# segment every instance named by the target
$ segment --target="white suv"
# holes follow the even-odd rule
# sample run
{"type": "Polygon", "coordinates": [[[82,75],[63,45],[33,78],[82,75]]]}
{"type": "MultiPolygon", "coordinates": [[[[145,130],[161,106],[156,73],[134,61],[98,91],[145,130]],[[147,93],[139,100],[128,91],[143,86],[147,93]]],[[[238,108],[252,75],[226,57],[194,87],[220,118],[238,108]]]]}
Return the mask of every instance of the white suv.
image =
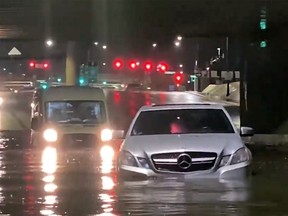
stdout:
{"type": "Polygon", "coordinates": [[[167,105],[155,105],[142,107],[136,115],[128,131],[124,142],[121,148],[118,159],[118,168],[120,176],[139,176],[147,177],[169,175],[179,175],[187,177],[206,177],[229,178],[239,178],[246,176],[246,169],[251,162],[252,158],[251,153],[242,141],[241,136],[253,136],[253,128],[244,127],[240,128],[240,135],[234,125],[229,115],[223,106],[216,104],[169,104],[167,105]]]}

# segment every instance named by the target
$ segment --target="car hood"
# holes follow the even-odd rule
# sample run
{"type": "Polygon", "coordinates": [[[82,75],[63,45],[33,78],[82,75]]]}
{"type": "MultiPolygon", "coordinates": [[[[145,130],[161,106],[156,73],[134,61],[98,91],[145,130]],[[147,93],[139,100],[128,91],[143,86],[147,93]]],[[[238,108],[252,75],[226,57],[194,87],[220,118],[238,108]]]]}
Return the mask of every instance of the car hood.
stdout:
{"type": "Polygon", "coordinates": [[[45,127],[47,128],[53,128],[57,130],[59,134],[95,134],[100,132],[102,128],[105,128],[101,125],[88,125],[72,124],[69,124],[65,125],[53,125],[45,127]]]}
{"type": "Polygon", "coordinates": [[[243,142],[238,134],[184,134],[182,135],[161,135],[139,136],[133,136],[127,137],[123,145],[123,149],[129,151],[135,155],[141,157],[147,155],[151,155],[157,153],[180,152],[192,151],[197,152],[214,152],[218,154],[231,154],[240,148],[244,146],[243,142]]]}

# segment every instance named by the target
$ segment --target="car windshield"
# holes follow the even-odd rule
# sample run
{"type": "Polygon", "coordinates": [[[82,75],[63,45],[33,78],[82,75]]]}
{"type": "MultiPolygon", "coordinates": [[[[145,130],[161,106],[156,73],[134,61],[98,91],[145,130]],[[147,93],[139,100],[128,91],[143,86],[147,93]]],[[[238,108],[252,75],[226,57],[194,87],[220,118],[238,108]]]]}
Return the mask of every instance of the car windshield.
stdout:
{"type": "Polygon", "coordinates": [[[223,110],[217,109],[178,109],[176,110],[169,110],[147,111],[141,113],[137,119],[134,126],[132,130],[132,136],[143,135],[153,135],[176,134],[207,133],[235,133],[235,132],[229,120],[223,110]]]}
{"type": "Polygon", "coordinates": [[[47,121],[49,122],[61,124],[95,124],[104,123],[106,120],[104,105],[103,101],[55,101],[46,103],[47,113],[47,121]]]}

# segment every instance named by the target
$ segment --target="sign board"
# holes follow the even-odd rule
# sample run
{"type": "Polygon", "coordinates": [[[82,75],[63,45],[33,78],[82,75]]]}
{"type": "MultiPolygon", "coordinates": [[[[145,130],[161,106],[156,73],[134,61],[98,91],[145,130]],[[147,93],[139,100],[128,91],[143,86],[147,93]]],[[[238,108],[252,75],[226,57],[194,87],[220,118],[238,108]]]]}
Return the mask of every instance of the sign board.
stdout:
{"type": "Polygon", "coordinates": [[[15,47],[13,47],[8,54],[10,56],[20,56],[22,53],[15,47]]]}

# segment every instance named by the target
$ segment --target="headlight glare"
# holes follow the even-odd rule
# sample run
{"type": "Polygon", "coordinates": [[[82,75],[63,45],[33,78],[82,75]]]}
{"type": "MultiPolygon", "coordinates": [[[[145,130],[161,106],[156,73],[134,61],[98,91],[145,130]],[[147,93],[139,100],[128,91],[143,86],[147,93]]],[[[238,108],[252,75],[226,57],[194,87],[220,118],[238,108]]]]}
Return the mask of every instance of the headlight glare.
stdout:
{"type": "Polygon", "coordinates": [[[135,158],[131,153],[127,151],[123,151],[120,156],[120,161],[118,162],[122,165],[131,166],[138,167],[138,166],[137,162],[135,158]]]}
{"type": "Polygon", "coordinates": [[[250,153],[248,149],[244,147],[245,148],[242,148],[238,150],[234,153],[230,164],[232,164],[230,165],[236,164],[247,161],[250,159],[250,153]]]}
{"type": "Polygon", "coordinates": [[[56,142],[58,138],[58,135],[56,130],[52,129],[46,129],[43,133],[43,137],[45,141],[50,142],[56,142]]]}
{"type": "Polygon", "coordinates": [[[113,133],[112,130],[108,129],[103,129],[101,132],[101,140],[104,142],[112,140],[113,133]]]}
{"type": "Polygon", "coordinates": [[[220,162],[219,166],[221,167],[227,165],[227,164],[229,160],[231,155],[225,155],[227,156],[223,156],[220,162]]]}

